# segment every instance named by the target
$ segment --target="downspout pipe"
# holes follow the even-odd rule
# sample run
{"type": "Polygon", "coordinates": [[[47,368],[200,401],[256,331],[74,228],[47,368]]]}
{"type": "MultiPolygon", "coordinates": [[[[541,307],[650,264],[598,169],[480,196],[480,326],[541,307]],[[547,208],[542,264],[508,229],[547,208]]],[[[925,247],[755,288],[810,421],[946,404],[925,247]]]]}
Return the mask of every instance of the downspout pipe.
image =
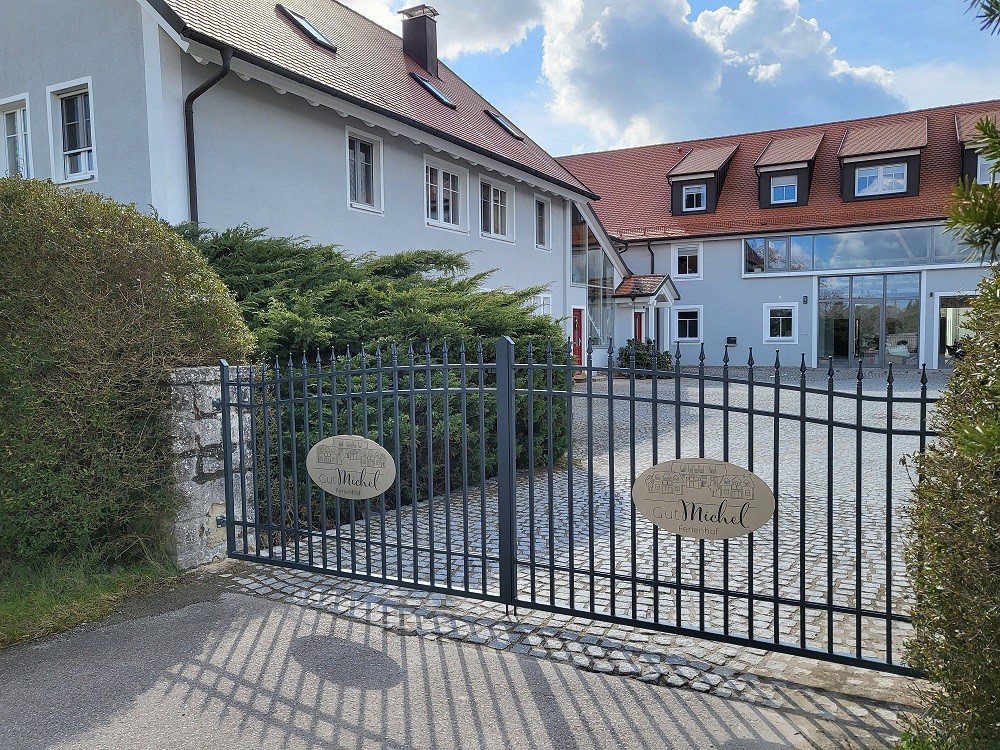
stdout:
{"type": "Polygon", "coordinates": [[[221,50],[222,62],[222,69],[215,75],[189,94],[185,101],[185,118],[188,179],[189,209],[190,221],[197,224],[199,220],[196,152],[195,147],[194,108],[195,101],[228,76],[231,70],[234,49],[226,47],[221,50]]]}
{"type": "Polygon", "coordinates": [[[654,252],[652,248],[652,242],[647,240],[647,249],[650,255],[650,274],[655,276],[655,256],[654,252]]]}

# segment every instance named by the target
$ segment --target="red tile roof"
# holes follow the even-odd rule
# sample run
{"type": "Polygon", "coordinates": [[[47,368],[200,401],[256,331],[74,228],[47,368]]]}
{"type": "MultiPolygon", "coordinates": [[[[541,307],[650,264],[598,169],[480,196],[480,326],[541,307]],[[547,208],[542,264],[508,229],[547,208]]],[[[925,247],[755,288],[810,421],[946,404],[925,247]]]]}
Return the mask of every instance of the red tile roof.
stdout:
{"type": "Polygon", "coordinates": [[[824,137],[822,133],[793,138],[775,138],[771,140],[755,163],[756,167],[776,166],[813,161],[824,137]]]}
{"type": "Polygon", "coordinates": [[[737,149],[739,144],[738,145],[691,149],[668,172],[669,177],[678,177],[706,173],[716,172],[728,163],[737,149]]]}
{"type": "Polygon", "coordinates": [[[663,286],[668,278],[666,275],[634,275],[624,279],[614,293],[614,297],[649,297],[655,295],[663,286]]]}
{"type": "Polygon", "coordinates": [[[987,117],[996,123],[1000,123],[1000,112],[995,111],[986,113],[962,112],[956,115],[956,129],[959,141],[964,144],[977,141],[982,137],[976,126],[983,117],[987,117]]]}
{"type": "Polygon", "coordinates": [[[928,141],[928,118],[920,118],[911,121],[862,127],[852,126],[848,128],[838,155],[842,157],[860,156],[925,148],[928,141]]]}
{"type": "Polygon", "coordinates": [[[401,38],[334,0],[288,0],[282,4],[304,17],[337,48],[336,54],[312,42],[276,9],[276,0],[151,0],[151,4],[179,33],[201,43],[217,47],[224,45],[234,48],[235,56],[434,134],[586,196],[596,198],[592,192],[531,139],[517,140],[486,114],[494,108],[442,62],[435,84],[457,107],[446,107],[409,74],[430,77],[418,64],[403,53],[401,38]]]}
{"type": "Polygon", "coordinates": [[[961,150],[956,133],[956,114],[977,117],[1000,109],[1000,100],[870,118],[700,140],[561,157],[559,161],[602,196],[594,208],[609,233],[622,238],[696,237],[831,228],[944,218],[951,193],[961,174],[961,150]],[[919,195],[860,202],[843,202],[840,192],[841,169],[837,154],[848,128],[883,124],[891,126],[914,121],[925,117],[928,124],[928,146],[922,151],[919,195]],[[772,138],[792,138],[825,135],[817,153],[808,205],[761,209],[758,202],[758,179],[753,164],[772,138]],[[665,176],[688,150],[696,148],[727,147],[741,146],[734,156],[714,214],[672,216],[670,210],[670,188],[665,176]]]}

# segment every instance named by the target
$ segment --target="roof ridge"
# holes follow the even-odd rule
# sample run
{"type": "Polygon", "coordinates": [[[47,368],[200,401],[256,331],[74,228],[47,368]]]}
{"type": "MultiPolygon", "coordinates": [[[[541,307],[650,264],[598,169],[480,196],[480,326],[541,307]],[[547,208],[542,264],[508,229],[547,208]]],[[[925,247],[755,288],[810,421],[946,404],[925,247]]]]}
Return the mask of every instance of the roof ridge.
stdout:
{"type": "Polygon", "coordinates": [[[768,134],[778,134],[790,131],[839,125],[858,124],[893,117],[954,110],[988,104],[994,104],[1000,107],[1000,99],[987,99],[977,101],[935,106],[914,110],[906,110],[856,118],[851,118],[770,129],[765,129],[683,140],[658,142],[642,145],[596,150],[554,157],[558,160],[603,154],[618,153],[662,147],[677,147],[697,143],[768,134]]]}

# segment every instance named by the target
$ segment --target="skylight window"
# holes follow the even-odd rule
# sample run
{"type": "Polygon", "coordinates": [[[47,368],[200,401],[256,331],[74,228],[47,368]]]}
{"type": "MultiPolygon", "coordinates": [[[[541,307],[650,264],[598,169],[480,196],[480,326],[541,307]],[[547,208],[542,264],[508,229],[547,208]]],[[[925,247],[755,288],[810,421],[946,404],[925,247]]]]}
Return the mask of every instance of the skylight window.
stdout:
{"type": "Polygon", "coordinates": [[[276,8],[281,12],[298,28],[317,44],[333,52],[337,52],[337,47],[324,35],[305,17],[279,3],[276,8]]]}
{"type": "Polygon", "coordinates": [[[525,136],[507,120],[502,116],[490,110],[485,110],[485,113],[513,137],[518,140],[524,141],[525,136]]]}
{"type": "Polygon", "coordinates": [[[431,82],[415,73],[411,73],[411,76],[425,88],[429,92],[443,104],[453,109],[457,108],[453,102],[431,82]]]}

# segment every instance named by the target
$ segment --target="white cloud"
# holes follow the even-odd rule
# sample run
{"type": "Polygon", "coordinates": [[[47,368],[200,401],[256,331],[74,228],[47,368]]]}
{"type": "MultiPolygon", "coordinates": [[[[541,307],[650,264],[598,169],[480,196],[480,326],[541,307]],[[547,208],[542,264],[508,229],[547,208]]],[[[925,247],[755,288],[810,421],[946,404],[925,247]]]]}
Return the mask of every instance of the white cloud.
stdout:
{"type": "MultiPolygon", "coordinates": [[[[442,58],[451,59],[466,54],[505,50],[525,39],[527,33],[541,23],[543,0],[492,0],[488,2],[464,0],[435,0],[432,5],[439,13],[439,52],[442,58]]],[[[397,34],[401,33],[401,21],[397,11],[417,3],[398,0],[342,0],[344,4],[368,17],[397,34]]]]}
{"type": "Polygon", "coordinates": [[[955,62],[941,60],[901,68],[895,71],[894,87],[914,109],[1000,98],[1000,70],[996,65],[970,66],[955,62]]]}
{"type": "MultiPolygon", "coordinates": [[[[688,0],[493,0],[489,3],[466,0],[435,0],[434,6],[441,12],[439,40],[443,57],[510,49],[536,27],[544,27],[543,81],[548,91],[547,116],[552,133],[589,131],[591,148],[631,145],[802,124],[896,110],[905,103],[898,93],[916,88],[910,81],[927,73],[916,71],[898,78],[878,65],[860,66],[838,57],[834,40],[816,19],[801,17],[799,0],[742,0],[735,8],[727,5],[702,12],[692,20],[688,0]]],[[[346,0],[348,4],[398,32],[400,26],[393,14],[404,5],[400,0],[346,0]]],[[[555,150],[574,150],[580,138],[547,137],[545,130],[528,131],[555,150]]],[[[537,126],[547,118],[533,117],[537,126]]]]}

